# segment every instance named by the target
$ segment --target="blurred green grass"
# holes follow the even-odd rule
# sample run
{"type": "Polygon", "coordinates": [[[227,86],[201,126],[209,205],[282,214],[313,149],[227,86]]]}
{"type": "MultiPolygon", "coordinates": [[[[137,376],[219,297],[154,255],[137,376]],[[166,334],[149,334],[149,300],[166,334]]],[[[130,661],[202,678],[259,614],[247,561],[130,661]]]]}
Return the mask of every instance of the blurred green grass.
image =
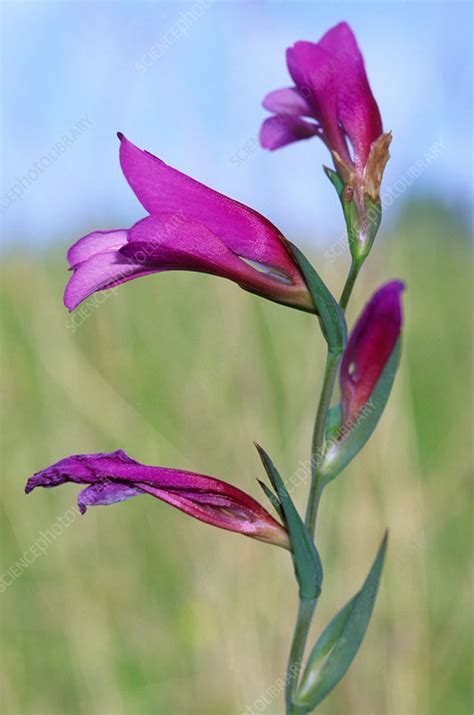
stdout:
{"type": "MultiPolygon", "coordinates": [[[[268,303],[221,280],[188,274],[170,274],[130,283],[108,296],[72,328],[61,300],[66,273],[62,249],[38,256],[18,249],[4,259],[2,289],[4,404],[0,572],[5,573],[31,545],[76,503],[74,487],[22,495],[26,477],[69,453],[122,449],[143,462],[186,468],[221,477],[260,497],[255,478],[262,473],[251,441],[260,440],[288,476],[306,459],[325,349],[311,317],[268,303]]],[[[394,230],[381,236],[357,286],[349,315],[351,322],[373,288],[386,279],[400,276],[408,282],[403,362],[390,403],[378,430],[362,454],[327,491],[321,507],[318,538],[325,569],[325,585],[314,628],[314,634],[354,592],[364,578],[386,524],[392,535],[381,591],[367,639],[348,675],[320,708],[321,715],[463,715],[472,710],[470,621],[472,590],[471,572],[470,453],[472,419],[470,394],[471,250],[465,228],[453,215],[435,206],[411,205],[394,230]]],[[[2,712],[12,715],[236,715],[257,710],[283,675],[296,604],[291,564],[285,552],[196,523],[168,507],[145,497],[107,509],[95,509],[74,520],[0,596],[2,619],[2,712]]],[[[315,256],[321,272],[334,291],[341,289],[348,258],[346,253],[333,262],[315,256]]],[[[283,713],[281,700],[270,699],[264,713],[283,713]]],[[[300,486],[296,499],[302,505],[306,490],[300,486]]]]}

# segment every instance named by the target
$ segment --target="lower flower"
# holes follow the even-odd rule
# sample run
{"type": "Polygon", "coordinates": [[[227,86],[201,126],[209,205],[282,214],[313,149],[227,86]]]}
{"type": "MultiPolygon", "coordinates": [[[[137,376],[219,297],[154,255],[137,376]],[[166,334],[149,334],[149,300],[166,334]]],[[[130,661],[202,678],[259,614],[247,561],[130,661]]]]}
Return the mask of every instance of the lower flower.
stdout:
{"type": "Polygon", "coordinates": [[[143,494],[148,494],[169,504],[203,522],[285,548],[290,549],[289,537],[285,528],[277,521],[252,497],[239,489],[223,481],[204,475],[167,468],[143,465],[129,457],[125,452],[119,450],[115,452],[69,456],[37,473],[28,480],[25,490],[27,494],[39,486],[48,488],[71,482],[87,485],[78,496],[78,508],[83,514],[89,506],[114,504],[143,494]]]}

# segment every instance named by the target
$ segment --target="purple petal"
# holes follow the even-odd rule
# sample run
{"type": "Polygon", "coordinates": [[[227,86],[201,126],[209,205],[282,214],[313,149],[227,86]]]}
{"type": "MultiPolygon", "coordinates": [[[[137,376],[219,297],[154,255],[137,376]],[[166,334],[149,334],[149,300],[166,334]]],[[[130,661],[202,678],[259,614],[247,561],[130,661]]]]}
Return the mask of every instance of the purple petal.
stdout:
{"type": "Polygon", "coordinates": [[[111,453],[99,453],[68,456],[34,475],[28,480],[25,490],[27,494],[35,488],[40,486],[45,488],[57,486],[66,482],[71,481],[78,483],[96,483],[98,473],[105,477],[118,469],[120,464],[126,470],[127,466],[140,464],[131,458],[121,449],[111,453]]]}
{"type": "Polygon", "coordinates": [[[344,161],[351,162],[351,160],[343,134],[340,128],[337,113],[337,80],[333,56],[318,44],[305,41],[300,41],[287,50],[287,62],[289,71],[299,90],[307,99],[324,132],[324,138],[330,149],[337,151],[344,161]]]}
{"type": "Polygon", "coordinates": [[[303,119],[280,115],[267,118],[263,123],[260,132],[260,142],[263,148],[273,150],[302,139],[307,139],[318,133],[318,128],[303,119]]]}
{"type": "Polygon", "coordinates": [[[74,272],[66,287],[64,295],[64,304],[72,312],[82,301],[96,291],[110,288],[137,277],[147,275],[155,271],[144,269],[143,265],[134,262],[121,254],[119,250],[113,250],[93,255],[75,267],[74,272]]]}
{"type": "Polygon", "coordinates": [[[83,237],[71,246],[67,254],[67,258],[71,268],[73,268],[78,264],[98,253],[118,249],[127,242],[127,229],[117,229],[108,231],[95,231],[83,237]]]}
{"type": "Polygon", "coordinates": [[[276,90],[270,93],[264,98],[263,103],[264,108],[276,114],[290,115],[295,116],[305,116],[312,117],[314,114],[311,107],[307,101],[300,93],[296,87],[292,87],[276,90]]]}
{"type": "Polygon", "coordinates": [[[86,511],[88,506],[107,505],[127,500],[145,493],[141,489],[127,485],[108,481],[91,485],[79,493],[78,498],[78,508],[83,515],[86,511]]]}
{"type": "Polygon", "coordinates": [[[234,254],[220,239],[201,224],[193,221],[184,220],[177,225],[170,225],[163,221],[160,216],[154,215],[140,221],[130,230],[129,243],[121,249],[121,253],[132,261],[141,261],[144,266],[151,266],[160,270],[188,270],[208,273],[228,278],[249,289],[261,291],[276,298],[292,289],[289,277],[259,271],[234,254]]]}
{"type": "Polygon", "coordinates": [[[370,88],[367,77],[363,58],[354,35],[348,24],[344,22],[334,27],[326,33],[319,43],[320,47],[328,52],[332,59],[337,85],[337,108],[338,116],[353,145],[356,163],[360,169],[365,166],[369,153],[371,144],[382,134],[382,123],[379,110],[370,88]]]}
{"type": "Polygon", "coordinates": [[[280,232],[271,222],[254,210],[211,189],[169,166],[153,155],[138,148],[121,135],[120,160],[125,177],[141,203],[150,214],[169,213],[199,222],[221,239],[232,252],[247,259],[276,268],[290,277],[292,283],[302,286],[303,282],[302,276],[284,245],[280,232]]]}
{"type": "Polygon", "coordinates": [[[157,214],[137,222],[129,232],[129,242],[120,250],[121,254],[133,263],[140,263],[143,269],[154,271],[179,270],[201,272],[223,277],[235,282],[245,289],[279,302],[295,305],[309,309],[307,289],[292,285],[290,277],[271,267],[247,262],[230,251],[223,241],[211,232],[202,224],[182,218],[178,222],[173,222],[157,214]]]}

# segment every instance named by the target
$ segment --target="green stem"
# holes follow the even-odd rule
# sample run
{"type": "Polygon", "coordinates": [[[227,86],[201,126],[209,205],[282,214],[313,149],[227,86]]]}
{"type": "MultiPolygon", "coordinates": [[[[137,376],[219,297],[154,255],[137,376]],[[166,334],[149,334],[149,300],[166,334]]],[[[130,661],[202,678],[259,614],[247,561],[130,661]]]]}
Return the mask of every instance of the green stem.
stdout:
{"type": "Polygon", "coordinates": [[[339,362],[339,354],[328,352],[326,363],[322,390],[319,402],[313,434],[311,453],[311,484],[306,515],[306,525],[311,536],[314,535],[318,505],[321,494],[319,464],[322,459],[322,455],[321,451],[324,443],[325,429],[327,414],[331,400],[339,362]]]}
{"type": "MultiPolygon", "coordinates": [[[[313,434],[311,453],[311,485],[306,514],[306,525],[310,534],[314,535],[319,504],[323,488],[321,484],[321,475],[318,468],[323,456],[322,452],[325,439],[325,429],[327,416],[334,389],[341,354],[335,354],[328,352],[322,390],[318,407],[313,434]]],[[[339,301],[340,307],[345,311],[363,261],[352,260],[351,266],[339,301]]]]}
{"type": "Polygon", "coordinates": [[[363,264],[364,259],[357,260],[353,259],[351,265],[350,270],[345,283],[343,291],[340,299],[339,304],[343,311],[345,311],[347,307],[355,282],[359,272],[363,264]]]}
{"type": "Polygon", "coordinates": [[[292,641],[288,663],[286,682],[286,707],[287,715],[304,715],[305,710],[300,707],[293,704],[292,699],[295,693],[301,668],[303,656],[310,625],[316,605],[318,599],[307,599],[301,598],[299,604],[297,618],[292,641]]]}
{"type": "MultiPolygon", "coordinates": [[[[311,453],[311,484],[306,515],[306,525],[310,534],[314,535],[318,508],[323,488],[319,469],[325,437],[325,431],[327,416],[331,401],[338,370],[341,355],[328,351],[322,389],[317,411],[313,435],[311,453]]],[[[286,709],[287,715],[306,715],[307,709],[293,704],[293,697],[296,692],[306,643],[317,600],[300,599],[298,614],[293,636],[288,664],[286,686],[286,709]]],[[[363,262],[353,260],[344,287],[339,303],[343,311],[346,309],[358,274],[363,262]]]]}

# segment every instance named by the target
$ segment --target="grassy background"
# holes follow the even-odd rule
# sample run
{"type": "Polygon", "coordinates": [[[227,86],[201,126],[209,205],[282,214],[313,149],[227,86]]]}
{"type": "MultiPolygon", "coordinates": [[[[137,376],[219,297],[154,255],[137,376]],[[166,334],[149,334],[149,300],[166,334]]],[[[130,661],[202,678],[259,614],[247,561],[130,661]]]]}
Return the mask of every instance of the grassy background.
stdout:
{"type": "MultiPolygon", "coordinates": [[[[188,274],[169,274],[121,286],[73,330],[60,300],[66,276],[62,249],[38,256],[19,250],[5,259],[2,287],[5,395],[1,515],[1,570],[4,574],[38,538],[76,503],[74,487],[22,495],[26,477],[67,454],[123,448],[139,461],[191,469],[223,478],[259,497],[255,478],[263,474],[251,441],[260,440],[286,475],[294,473],[306,458],[325,349],[311,317],[255,298],[222,280],[188,274]]],[[[351,671],[320,708],[321,715],[463,715],[471,711],[469,619],[472,593],[469,565],[471,539],[470,490],[470,251],[465,228],[448,213],[432,206],[411,206],[392,233],[381,237],[359,281],[349,313],[351,322],[373,288],[388,278],[403,277],[408,283],[403,361],[391,400],[379,428],[362,454],[326,492],[320,512],[319,545],[325,567],[325,583],[312,637],[360,586],[387,524],[391,529],[390,549],[375,614],[365,642],[351,671]]],[[[247,712],[283,713],[281,701],[268,694],[284,671],[296,603],[291,563],[283,551],[207,527],[146,496],[79,517],[0,596],[2,616],[2,712],[14,715],[238,715],[247,712]]],[[[316,262],[332,289],[341,290],[348,254],[331,263],[322,256],[316,262]]],[[[296,495],[300,506],[306,494],[303,486],[296,495]]]]}

